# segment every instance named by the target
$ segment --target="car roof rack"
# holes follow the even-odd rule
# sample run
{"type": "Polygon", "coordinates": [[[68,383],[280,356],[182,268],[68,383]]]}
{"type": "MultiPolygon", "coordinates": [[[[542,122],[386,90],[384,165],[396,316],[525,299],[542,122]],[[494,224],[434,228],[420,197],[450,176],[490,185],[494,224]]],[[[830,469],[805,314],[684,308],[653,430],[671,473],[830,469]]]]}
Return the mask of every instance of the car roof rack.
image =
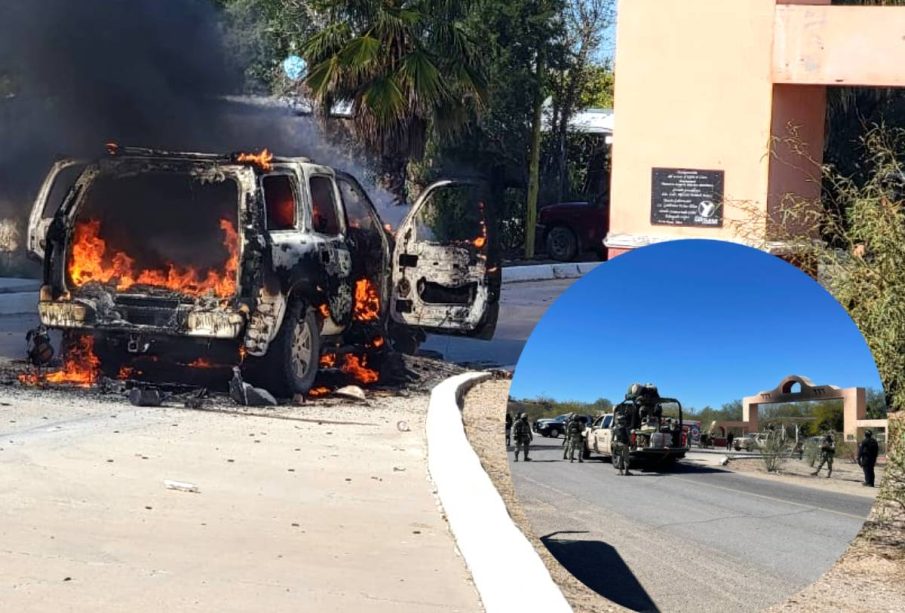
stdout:
{"type": "MultiPolygon", "coordinates": [[[[141,147],[123,146],[113,143],[106,143],[106,149],[107,155],[112,158],[119,157],[144,158],[157,158],[176,159],[194,161],[202,161],[217,162],[226,164],[255,165],[253,161],[239,161],[238,157],[249,152],[237,152],[226,154],[203,153],[197,152],[173,151],[141,147]]],[[[311,162],[310,158],[298,156],[272,156],[270,161],[279,163],[292,162],[311,162]]]]}

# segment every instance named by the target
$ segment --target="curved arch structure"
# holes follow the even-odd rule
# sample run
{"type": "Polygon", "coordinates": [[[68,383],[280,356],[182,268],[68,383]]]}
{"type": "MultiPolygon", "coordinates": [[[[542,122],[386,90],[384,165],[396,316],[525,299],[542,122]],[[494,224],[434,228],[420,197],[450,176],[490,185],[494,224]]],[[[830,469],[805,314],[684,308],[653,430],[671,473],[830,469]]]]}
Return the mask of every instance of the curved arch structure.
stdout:
{"type": "Polygon", "coordinates": [[[844,430],[844,440],[856,440],[858,428],[872,427],[885,429],[887,425],[886,419],[872,420],[866,419],[866,389],[862,387],[842,388],[831,385],[816,385],[807,377],[796,375],[788,375],[773,390],[763,391],[743,399],[743,418],[739,425],[747,432],[759,431],[759,405],[770,404],[830,400],[838,399],[843,401],[844,430]],[[798,391],[793,391],[796,385],[800,386],[798,391]]]}

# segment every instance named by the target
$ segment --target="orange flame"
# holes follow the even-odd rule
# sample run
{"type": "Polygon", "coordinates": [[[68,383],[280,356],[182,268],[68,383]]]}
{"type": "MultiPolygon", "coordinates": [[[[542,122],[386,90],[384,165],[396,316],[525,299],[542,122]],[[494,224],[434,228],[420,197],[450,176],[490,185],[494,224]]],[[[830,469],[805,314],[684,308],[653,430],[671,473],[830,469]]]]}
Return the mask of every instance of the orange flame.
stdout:
{"type": "Polygon", "coordinates": [[[239,154],[236,159],[241,163],[250,163],[258,167],[265,172],[269,172],[273,167],[272,165],[273,155],[269,150],[265,148],[259,154],[245,153],[239,154]]]}
{"type": "Polygon", "coordinates": [[[94,353],[94,338],[90,336],[81,336],[76,344],[70,345],[64,358],[63,370],[43,375],[39,373],[21,373],[18,378],[21,383],[29,385],[36,385],[42,382],[62,384],[71,384],[81,387],[89,387],[97,382],[100,366],[100,361],[94,353]]]}
{"type": "Polygon", "coordinates": [[[117,379],[122,380],[127,380],[133,377],[136,372],[135,367],[126,366],[122,366],[118,372],[117,379]]]}
{"type": "Polygon", "coordinates": [[[485,220],[483,218],[483,203],[481,203],[482,218],[480,222],[481,231],[481,235],[474,239],[473,244],[477,249],[482,249],[487,243],[487,228],[485,220]]]}
{"type": "Polygon", "coordinates": [[[320,357],[319,363],[320,367],[326,368],[330,368],[335,366],[336,362],[336,354],[325,354],[320,357]]]}
{"type": "Polygon", "coordinates": [[[327,304],[322,304],[317,308],[324,319],[329,319],[330,317],[330,312],[329,308],[327,304]]]}
{"type": "Polygon", "coordinates": [[[320,397],[325,396],[331,393],[331,389],[327,387],[319,386],[321,387],[316,387],[309,390],[308,395],[310,397],[320,397]]]}
{"type": "Polygon", "coordinates": [[[205,358],[200,357],[186,365],[191,368],[213,368],[216,366],[205,358]]]}
{"type": "Polygon", "coordinates": [[[355,285],[355,299],[353,311],[354,318],[359,321],[374,321],[379,317],[380,305],[380,299],[376,288],[372,282],[368,279],[363,278],[357,281],[355,285]]]}
{"type": "Polygon", "coordinates": [[[378,381],[379,377],[378,372],[367,367],[367,360],[366,356],[360,356],[353,354],[346,354],[344,357],[344,363],[340,370],[351,376],[361,383],[368,384],[378,381]]]}
{"type": "Polygon", "coordinates": [[[108,255],[106,242],[100,237],[101,223],[98,219],[79,222],[75,228],[68,269],[70,277],[76,286],[80,287],[90,282],[108,283],[115,282],[117,290],[126,290],[135,285],[145,285],[165,288],[185,294],[199,296],[213,292],[217,297],[229,297],[235,294],[238,265],[238,235],[234,225],[226,219],[221,219],[219,224],[224,236],[223,244],[229,254],[221,274],[214,270],[208,270],[206,276],[202,276],[198,270],[192,267],[183,269],[170,262],[165,270],[134,270],[134,259],[119,250],[108,255]]]}
{"type": "Polygon", "coordinates": [[[368,345],[369,347],[374,348],[378,348],[382,347],[385,343],[385,340],[381,337],[378,336],[373,339],[368,345]]]}

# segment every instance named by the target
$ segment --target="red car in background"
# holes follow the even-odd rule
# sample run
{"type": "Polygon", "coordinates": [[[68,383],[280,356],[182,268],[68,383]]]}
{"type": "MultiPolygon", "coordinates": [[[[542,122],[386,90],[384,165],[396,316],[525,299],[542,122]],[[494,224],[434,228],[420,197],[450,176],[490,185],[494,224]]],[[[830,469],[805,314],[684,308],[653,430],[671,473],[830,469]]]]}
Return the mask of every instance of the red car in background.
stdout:
{"type": "Polygon", "coordinates": [[[570,261],[586,251],[594,251],[600,259],[605,259],[606,250],[603,241],[608,231],[609,215],[607,199],[601,198],[594,203],[584,201],[549,204],[540,209],[537,222],[535,243],[540,249],[544,249],[550,258],[560,261],[570,261]]]}

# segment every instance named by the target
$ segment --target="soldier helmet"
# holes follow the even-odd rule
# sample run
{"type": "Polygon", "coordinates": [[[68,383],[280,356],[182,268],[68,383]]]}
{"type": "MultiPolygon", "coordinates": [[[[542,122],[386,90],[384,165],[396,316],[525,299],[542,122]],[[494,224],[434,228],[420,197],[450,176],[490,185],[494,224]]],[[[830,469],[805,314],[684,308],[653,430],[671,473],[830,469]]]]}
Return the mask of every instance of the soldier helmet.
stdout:
{"type": "Polygon", "coordinates": [[[873,434],[872,430],[869,430],[869,429],[865,431],[865,437],[867,437],[869,438],[873,436],[873,434]]]}

